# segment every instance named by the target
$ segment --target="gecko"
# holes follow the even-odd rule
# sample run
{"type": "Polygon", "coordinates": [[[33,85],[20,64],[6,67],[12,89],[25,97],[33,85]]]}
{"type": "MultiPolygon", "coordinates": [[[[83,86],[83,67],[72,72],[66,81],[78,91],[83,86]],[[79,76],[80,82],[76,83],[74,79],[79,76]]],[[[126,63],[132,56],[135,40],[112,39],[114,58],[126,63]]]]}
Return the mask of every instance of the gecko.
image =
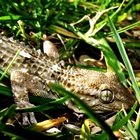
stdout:
{"type": "MultiPolygon", "coordinates": [[[[20,51],[14,62],[6,73],[10,75],[11,86],[16,106],[21,109],[24,108],[29,108],[34,106],[29,100],[29,93],[35,96],[39,96],[49,98],[53,98],[49,91],[50,89],[48,83],[53,82],[59,83],[68,90],[73,92],[75,94],[90,107],[96,112],[102,113],[118,111],[122,108],[122,104],[125,109],[130,109],[135,102],[135,98],[133,94],[129,92],[129,90],[121,84],[119,79],[117,75],[113,72],[104,72],[86,69],[70,66],[65,65],[64,61],[48,57],[47,55],[39,50],[37,50],[28,46],[23,43],[19,42],[7,37],[0,35],[0,69],[4,71],[9,65],[15,56],[17,51],[20,51]]],[[[37,122],[33,112],[27,113],[22,113],[23,117],[23,123],[26,124],[30,122],[35,123],[37,122]]],[[[75,111],[79,112],[79,109],[69,102],[67,102],[67,106],[75,111]]]]}

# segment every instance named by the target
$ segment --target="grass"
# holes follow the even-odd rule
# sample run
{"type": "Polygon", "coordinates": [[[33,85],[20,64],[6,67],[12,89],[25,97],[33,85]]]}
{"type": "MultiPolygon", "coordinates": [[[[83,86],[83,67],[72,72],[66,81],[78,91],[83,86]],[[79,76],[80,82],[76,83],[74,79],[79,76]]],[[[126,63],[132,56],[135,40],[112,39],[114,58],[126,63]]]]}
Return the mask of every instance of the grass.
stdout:
{"type": "MultiPolygon", "coordinates": [[[[129,84],[132,87],[137,99],[138,103],[140,103],[140,93],[134,73],[134,71],[132,67],[126,51],[129,48],[136,52],[139,47],[139,40],[135,37],[127,33],[137,27],[138,28],[140,24],[136,15],[139,13],[140,8],[140,4],[133,0],[120,2],[116,0],[110,1],[101,1],[97,0],[93,1],[85,0],[56,0],[52,1],[50,0],[46,1],[40,0],[13,1],[7,0],[8,1],[0,0],[0,24],[1,30],[8,37],[12,36],[16,39],[24,42],[37,49],[42,48],[42,38],[43,34],[47,35],[48,39],[53,40],[54,38],[54,43],[59,45],[60,60],[61,59],[67,60],[73,57],[78,47],[85,52],[85,48],[91,48],[91,50],[98,49],[103,53],[107,71],[115,71],[119,78],[121,83],[126,87],[128,84],[126,77],[127,74],[130,77],[129,84]],[[127,71],[123,71],[121,63],[123,63],[127,71]],[[114,50],[118,47],[118,51],[114,50]],[[128,20],[130,16],[131,20],[128,20]]],[[[24,112],[33,111],[38,112],[47,118],[51,119],[56,117],[55,115],[51,115],[47,112],[52,112],[55,110],[63,109],[62,105],[69,97],[73,100],[77,106],[80,106],[90,119],[103,129],[101,132],[96,134],[90,134],[89,124],[85,121],[81,128],[81,134],[80,132],[81,139],[100,139],[104,140],[109,139],[117,139],[117,137],[122,137],[124,139],[130,138],[136,140],[139,138],[140,126],[140,116],[136,108],[137,104],[136,102],[130,111],[126,113],[124,109],[121,110],[117,113],[113,127],[109,126],[96,114],[76,96],[59,85],[55,84],[50,85],[53,91],[63,95],[63,97],[54,101],[37,97],[31,97],[31,101],[35,102],[39,106],[29,109],[17,110],[13,102],[10,84],[9,87],[0,86],[0,92],[1,96],[0,103],[0,137],[10,139],[33,139],[38,137],[41,139],[66,139],[69,137],[74,138],[76,134],[70,129],[65,129],[67,131],[56,134],[52,134],[36,132],[29,128],[19,128],[16,126],[10,126],[6,123],[9,118],[13,118],[17,112],[24,112]],[[117,136],[114,132],[122,132],[121,135],[117,136]]],[[[5,76],[6,71],[2,74],[3,81],[9,81],[9,78],[5,76]]],[[[91,67],[87,67],[87,69],[91,69],[91,67]]]]}

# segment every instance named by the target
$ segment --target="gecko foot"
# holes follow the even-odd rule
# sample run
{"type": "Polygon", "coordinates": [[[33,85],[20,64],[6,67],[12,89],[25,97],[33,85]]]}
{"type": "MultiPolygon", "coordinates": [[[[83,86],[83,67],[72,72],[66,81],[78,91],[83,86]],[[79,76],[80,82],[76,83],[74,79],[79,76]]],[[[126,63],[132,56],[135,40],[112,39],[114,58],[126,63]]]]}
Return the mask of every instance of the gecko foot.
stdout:
{"type": "Polygon", "coordinates": [[[37,122],[37,121],[35,117],[33,112],[29,112],[31,113],[22,113],[22,125],[26,126],[30,124],[36,124],[37,122]]]}
{"type": "MultiPolygon", "coordinates": [[[[26,113],[22,113],[22,125],[27,126],[28,125],[37,123],[37,121],[33,112],[24,112],[26,113]]],[[[19,101],[21,102],[17,102],[17,109],[28,108],[30,108],[34,106],[34,105],[28,102],[24,101],[19,101]]]]}

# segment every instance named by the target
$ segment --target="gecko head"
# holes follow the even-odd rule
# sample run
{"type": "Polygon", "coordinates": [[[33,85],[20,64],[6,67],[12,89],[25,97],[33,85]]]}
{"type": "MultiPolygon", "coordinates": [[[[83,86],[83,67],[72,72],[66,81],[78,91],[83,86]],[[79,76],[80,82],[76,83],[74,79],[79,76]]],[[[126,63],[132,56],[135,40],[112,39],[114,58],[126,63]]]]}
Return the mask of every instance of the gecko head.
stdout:
{"type": "Polygon", "coordinates": [[[110,112],[114,112],[118,111],[123,107],[127,110],[129,110],[133,105],[136,99],[134,95],[126,88],[121,84],[117,76],[113,73],[105,73],[104,78],[100,82],[96,82],[96,87],[94,84],[92,89],[92,85],[91,84],[90,89],[89,91],[88,89],[88,93],[84,95],[83,99],[95,112],[100,113],[110,112]]]}
{"type": "MultiPolygon", "coordinates": [[[[116,112],[122,109],[123,106],[126,110],[129,110],[133,105],[135,101],[136,100],[134,95],[126,88],[120,83],[120,81],[115,73],[110,72],[106,72],[106,73],[89,70],[89,71],[83,69],[81,73],[83,74],[79,75],[75,75],[76,79],[69,79],[67,83],[67,85],[71,85],[68,87],[72,87],[72,89],[72,91],[92,109],[96,112],[98,113],[115,112],[116,112]]],[[[81,110],[68,102],[67,105],[71,108],[76,112],[81,112],[81,110]]],[[[71,90],[71,89],[67,88],[70,90],[71,90]]]]}

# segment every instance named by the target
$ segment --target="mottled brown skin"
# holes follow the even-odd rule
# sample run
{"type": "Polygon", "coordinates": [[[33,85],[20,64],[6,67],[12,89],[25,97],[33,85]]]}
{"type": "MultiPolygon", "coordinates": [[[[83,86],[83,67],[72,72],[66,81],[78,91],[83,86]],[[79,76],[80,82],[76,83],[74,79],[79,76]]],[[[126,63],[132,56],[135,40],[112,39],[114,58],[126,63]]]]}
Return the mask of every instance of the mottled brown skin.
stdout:
{"type": "MultiPolygon", "coordinates": [[[[15,102],[18,108],[25,108],[34,106],[29,102],[28,93],[32,93],[33,95],[46,97],[47,98],[56,98],[48,92],[50,90],[48,84],[50,82],[55,82],[59,83],[69,90],[73,92],[80,97],[80,99],[87,103],[94,111],[103,113],[108,112],[117,111],[121,109],[123,104],[126,109],[130,109],[134,102],[135,98],[125,87],[121,85],[119,80],[115,73],[107,72],[106,73],[90,70],[72,67],[69,66],[65,67],[64,62],[56,59],[52,59],[47,56],[39,51],[34,50],[23,44],[15,42],[14,40],[3,37],[0,37],[0,69],[5,70],[7,66],[8,66],[18,50],[22,50],[14,63],[8,72],[11,76],[11,80],[13,95],[14,93],[15,102]]],[[[24,125],[30,122],[35,123],[36,121],[33,113],[30,113],[30,120],[28,120],[26,112],[23,117],[24,125]]],[[[69,101],[67,103],[68,107],[72,108],[77,112],[81,111],[69,101]]]]}

